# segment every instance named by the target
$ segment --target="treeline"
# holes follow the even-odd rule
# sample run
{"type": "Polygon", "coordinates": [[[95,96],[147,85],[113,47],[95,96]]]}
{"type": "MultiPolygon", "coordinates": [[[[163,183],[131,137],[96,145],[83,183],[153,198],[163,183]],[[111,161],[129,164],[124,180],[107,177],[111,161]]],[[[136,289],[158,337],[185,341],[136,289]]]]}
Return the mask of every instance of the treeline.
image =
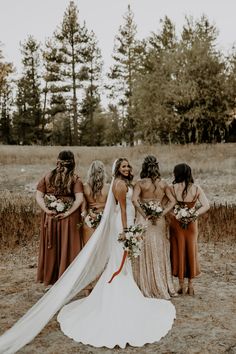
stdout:
{"type": "Polygon", "coordinates": [[[5,61],[2,51],[0,51],[0,143],[7,144],[75,145],[113,145],[126,143],[132,145],[140,141],[151,144],[158,143],[207,143],[236,141],[236,52],[233,48],[227,57],[216,46],[218,34],[216,27],[210,23],[205,15],[198,20],[187,18],[179,36],[177,36],[174,23],[167,17],[160,21],[160,30],[141,40],[136,39],[137,29],[132,10],[129,6],[114,42],[113,64],[108,73],[103,73],[103,60],[95,33],[87,28],[86,23],[80,23],[77,6],[72,0],[66,10],[62,22],[43,46],[30,36],[21,44],[22,62],[22,71],[17,80],[13,64],[5,61]],[[100,98],[107,95],[108,107],[104,108],[100,98]]]}

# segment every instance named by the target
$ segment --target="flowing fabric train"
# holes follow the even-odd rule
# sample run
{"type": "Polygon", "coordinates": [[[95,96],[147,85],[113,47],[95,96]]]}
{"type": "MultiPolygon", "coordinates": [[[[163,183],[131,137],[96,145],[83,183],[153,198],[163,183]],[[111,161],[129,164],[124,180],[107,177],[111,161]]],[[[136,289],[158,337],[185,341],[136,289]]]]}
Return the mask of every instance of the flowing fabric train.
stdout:
{"type": "Polygon", "coordinates": [[[48,292],[20,319],[16,322],[14,326],[5,332],[0,338],[0,354],[9,354],[14,353],[32,340],[44,327],[59,309],[73,298],[77,294],[101,274],[107,262],[110,252],[111,243],[110,230],[110,217],[115,209],[115,202],[111,187],[110,189],[106,205],[104,211],[103,217],[98,227],[92,236],[90,240],[60,278],[48,292]]]}

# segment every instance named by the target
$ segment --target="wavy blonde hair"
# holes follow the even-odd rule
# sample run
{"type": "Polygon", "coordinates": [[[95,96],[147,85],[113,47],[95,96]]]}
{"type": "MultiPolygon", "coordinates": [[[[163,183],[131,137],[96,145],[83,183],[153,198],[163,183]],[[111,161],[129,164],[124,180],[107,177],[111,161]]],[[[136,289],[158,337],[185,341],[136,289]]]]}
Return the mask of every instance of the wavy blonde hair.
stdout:
{"type": "Polygon", "coordinates": [[[105,183],[107,178],[105,170],[105,167],[102,161],[98,160],[96,160],[92,162],[89,168],[87,175],[87,182],[91,188],[93,197],[95,197],[99,194],[101,194],[101,191],[105,183]]]}

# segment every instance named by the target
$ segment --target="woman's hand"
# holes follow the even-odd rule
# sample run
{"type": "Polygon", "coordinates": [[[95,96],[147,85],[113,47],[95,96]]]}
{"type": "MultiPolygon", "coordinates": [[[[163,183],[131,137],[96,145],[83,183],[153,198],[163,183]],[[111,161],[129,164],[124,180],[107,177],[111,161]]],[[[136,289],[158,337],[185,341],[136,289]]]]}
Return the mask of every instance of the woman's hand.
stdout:
{"type": "Polygon", "coordinates": [[[61,220],[64,219],[70,215],[67,210],[66,212],[57,214],[54,218],[57,219],[61,220]]]}
{"type": "Polygon", "coordinates": [[[49,216],[53,217],[57,215],[56,211],[51,210],[47,208],[45,209],[45,213],[49,216]]]}

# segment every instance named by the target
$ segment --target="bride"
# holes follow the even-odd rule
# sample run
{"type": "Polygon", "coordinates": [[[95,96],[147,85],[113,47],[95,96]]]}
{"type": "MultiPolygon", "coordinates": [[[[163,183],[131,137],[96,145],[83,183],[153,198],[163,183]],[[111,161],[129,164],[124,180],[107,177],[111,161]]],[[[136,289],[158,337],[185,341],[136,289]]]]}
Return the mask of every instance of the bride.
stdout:
{"type": "Polygon", "coordinates": [[[57,317],[63,332],[69,337],[79,342],[97,347],[104,347],[112,348],[117,345],[123,349],[128,344],[137,347],[160,340],[171,329],[175,316],[175,308],[170,301],[165,300],[144,298],[133,278],[130,261],[126,261],[121,273],[110,283],[108,282],[112,275],[119,267],[123,252],[122,247],[117,241],[119,233],[134,223],[134,208],[132,202],[132,172],[128,161],[124,157],[115,161],[113,171],[114,175],[103,216],[100,224],[86,245],[63,275],[47,293],[10,329],[0,337],[0,353],[14,353],[34,338],[48,322],[57,311],[61,309],[57,317]],[[91,294],[87,297],[67,304],[73,297],[101,273],[102,274],[91,294]]]}

